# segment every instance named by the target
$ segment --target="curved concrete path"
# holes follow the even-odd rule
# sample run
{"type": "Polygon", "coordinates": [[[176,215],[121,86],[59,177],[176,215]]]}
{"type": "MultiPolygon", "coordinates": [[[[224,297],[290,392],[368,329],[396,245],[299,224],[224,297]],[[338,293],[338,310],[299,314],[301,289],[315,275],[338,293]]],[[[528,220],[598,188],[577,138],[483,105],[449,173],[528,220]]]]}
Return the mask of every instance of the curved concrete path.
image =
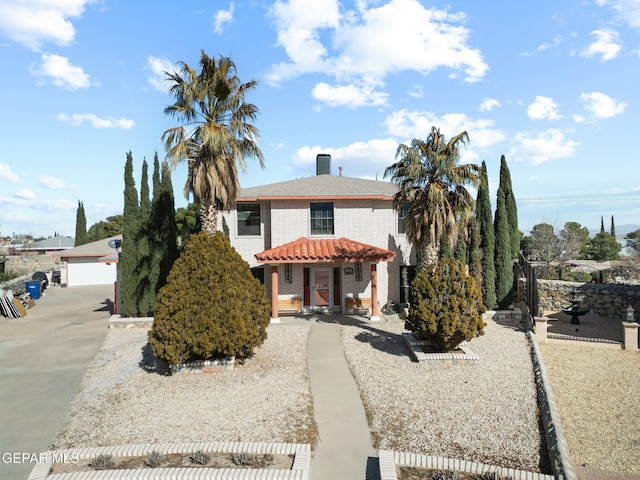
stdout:
{"type": "Polygon", "coordinates": [[[311,464],[311,476],[313,480],[374,480],[378,478],[377,452],[373,446],[371,435],[365,412],[356,383],[349,369],[343,353],[339,324],[331,323],[313,323],[310,329],[307,346],[307,359],[314,410],[314,415],[318,428],[318,438],[311,464]]]}
{"type": "Polygon", "coordinates": [[[36,454],[46,451],[63,425],[86,372],[105,338],[112,306],[113,285],[63,288],[59,286],[49,287],[33,309],[28,309],[26,318],[10,319],[0,316],[0,456],[0,480],[25,480],[35,465],[31,459],[22,459],[21,454],[36,454]]]}

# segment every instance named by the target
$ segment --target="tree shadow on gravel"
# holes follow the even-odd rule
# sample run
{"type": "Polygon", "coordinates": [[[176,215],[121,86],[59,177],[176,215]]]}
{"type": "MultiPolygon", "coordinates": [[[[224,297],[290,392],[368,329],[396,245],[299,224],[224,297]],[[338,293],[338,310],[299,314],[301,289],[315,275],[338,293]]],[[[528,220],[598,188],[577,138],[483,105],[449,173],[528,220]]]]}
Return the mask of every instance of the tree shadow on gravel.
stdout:
{"type": "Polygon", "coordinates": [[[154,357],[150,344],[147,343],[141,347],[141,358],[138,364],[141,369],[148,373],[158,374],[165,376],[169,376],[171,373],[169,366],[164,362],[154,357]]]}
{"type": "Polygon", "coordinates": [[[371,347],[384,353],[385,353],[397,356],[405,356],[409,358],[409,352],[401,335],[372,327],[369,325],[359,325],[364,331],[357,334],[354,338],[358,341],[364,343],[368,343],[371,347]]]}
{"type": "Polygon", "coordinates": [[[500,326],[508,328],[520,332],[525,332],[531,329],[529,325],[527,320],[522,320],[506,318],[499,318],[493,317],[493,322],[500,326]]]}

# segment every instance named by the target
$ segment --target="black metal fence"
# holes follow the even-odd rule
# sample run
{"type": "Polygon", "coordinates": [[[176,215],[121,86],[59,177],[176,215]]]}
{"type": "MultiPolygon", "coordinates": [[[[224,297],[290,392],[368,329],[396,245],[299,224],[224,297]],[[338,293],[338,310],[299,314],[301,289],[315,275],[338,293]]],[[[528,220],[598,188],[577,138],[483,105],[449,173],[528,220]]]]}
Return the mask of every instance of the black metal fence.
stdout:
{"type": "Polygon", "coordinates": [[[534,267],[525,258],[521,252],[519,252],[519,262],[521,270],[526,280],[526,301],[531,317],[540,316],[542,312],[539,312],[539,298],[536,273],[534,267]]]}

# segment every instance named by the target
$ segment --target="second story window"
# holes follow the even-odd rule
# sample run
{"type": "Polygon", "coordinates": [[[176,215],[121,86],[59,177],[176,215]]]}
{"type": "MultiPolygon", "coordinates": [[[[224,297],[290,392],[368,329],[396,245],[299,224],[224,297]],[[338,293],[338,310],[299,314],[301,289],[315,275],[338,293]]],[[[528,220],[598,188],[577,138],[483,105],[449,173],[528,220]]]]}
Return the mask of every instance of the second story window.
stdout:
{"type": "Polygon", "coordinates": [[[310,204],[310,233],[313,235],[334,235],[334,210],[332,202],[319,202],[310,204]]]}
{"type": "Polygon", "coordinates": [[[398,213],[398,233],[401,234],[406,234],[405,219],[408,213],[410,206],[409,204],[405,204],[398,213]]]}
{"type": "Polygon", "coordinates": [[[261,233],[260,204],[237,204],[237,232],[238,236],[259,236],[261,233]]]}

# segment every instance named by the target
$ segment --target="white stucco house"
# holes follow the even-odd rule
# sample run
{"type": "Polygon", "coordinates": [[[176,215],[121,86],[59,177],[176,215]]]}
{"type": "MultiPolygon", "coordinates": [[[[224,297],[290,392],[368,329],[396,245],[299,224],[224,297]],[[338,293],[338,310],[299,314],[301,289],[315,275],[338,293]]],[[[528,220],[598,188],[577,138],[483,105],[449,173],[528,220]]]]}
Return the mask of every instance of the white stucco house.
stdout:
{"type": "Polygon", "coordinates": [[[77,286],[114,284],[116,282],[118,257],[116,250],[108,245],[110,241],[116,239],[122,239],[122,235],[118,235],[51,254],[59,257],[62,263],[61,270],[61,284],[70,287],[77,286]]]}
{"type": "Polygon", "coordinates": [[[391,204],[398,187],[388,182],[353,178],[331,174],[331,159],[329,155],[317,155],[315,176],[243,189],[236,201],[236,210],[221,213],[229,230],[231,244],[251,266],[254,273],[265,285],[272,302],[271,322],[278,322],[281,314],[322,310],[345,314],[365,313],[373,320],[377,320],[380,309],[389,301],[407,302],[408,287],[415,271],[415,255],[402,227],[402,219],[391,204]]]}

